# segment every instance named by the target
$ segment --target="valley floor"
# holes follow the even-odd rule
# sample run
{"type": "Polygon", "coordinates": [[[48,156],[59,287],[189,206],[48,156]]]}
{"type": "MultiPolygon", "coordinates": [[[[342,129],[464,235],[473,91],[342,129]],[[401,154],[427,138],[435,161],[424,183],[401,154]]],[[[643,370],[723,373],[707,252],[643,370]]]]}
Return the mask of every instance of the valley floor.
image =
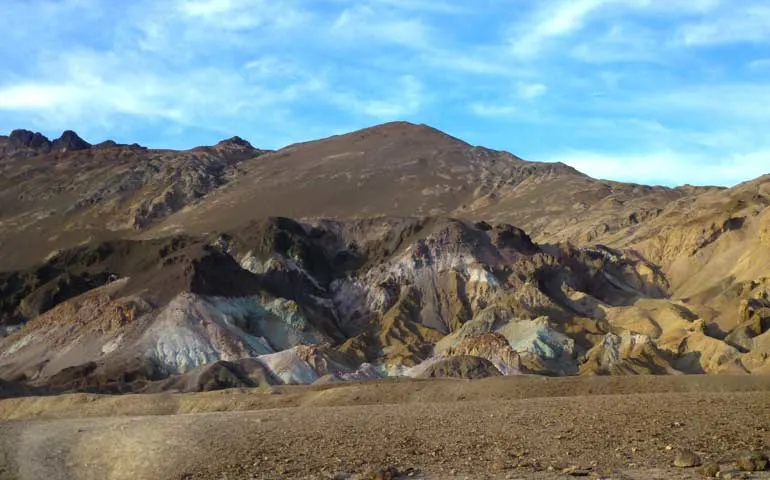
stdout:
{"type": "MultiPolygon", "coordinates": [[[[587,470],[596,478],[663,479],[704,478],[694,470],[670,467],[678,449],[687,448],[727,470],[745,450],[770,450],[770,376],[681,376],[677,377],[610,377],[564,378],[515,377],[470,381],[391,381],[323,386],[293,387],[186,394],[103,396],[82,394],[0,400],[0,479],[233,479],[338,478],[391,466],[403,472],[406,478],[537,479],[568,478],[559,473],[569,466],[587,470]]],[[[767,473],[748,478],[769,478],[767,473]]]]}

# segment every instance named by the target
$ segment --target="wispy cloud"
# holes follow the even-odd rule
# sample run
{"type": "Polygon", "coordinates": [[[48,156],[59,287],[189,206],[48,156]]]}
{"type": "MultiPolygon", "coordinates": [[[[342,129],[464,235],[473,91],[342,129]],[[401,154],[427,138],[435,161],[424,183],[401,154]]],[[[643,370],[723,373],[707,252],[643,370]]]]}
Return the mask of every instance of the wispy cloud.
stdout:
{"type": "Polygon", "coordinates": [[[511,105],[489,104],[491,103],[472,102],[469,107],[471,112],[476,115],[482,117],[499,117],[508,118],[520,115],[520,111],[515,106],[511,105]]]}
{"type": "Polygon", "coordinates": [[[770,43],[770,6],[766,2],[756,3],[747,0],[739,6],[732,4],[731,8],[723,10],[718,16],[683,25],[679,28],[677,37],[679,41],[688,46],[704,46],[737,43],[749,43],[766,44],[770,43]]]}
{"type": "Polygon", "coordinates": [[[333,24],[332,32],[336,37],[356,42],[375,41],[379,43],[393,44],[413,48],[426,48],[432,44],[432,35],[431,28],[418,18],[399,16],[365,4],[360,4],[344,10],[339,14],[333,24]]]}
{"type": "Polygon", "coordinates": [[[533,102],[547,93],[548,87],[541,83],[531,83],[520,81],[513,86],[512,91],[503,96],[497,101],[493,102],[487,101],[472,101],[468,104],[467,108],[470,113],[479,117],[493,118],[499,120],[525,119],[534,122],[538,116],[537,112],[533,110],[533,102]]]}
{"type": "Polygon", "coordinates": [[[360,115],[368,116],[382,121],[395,120],[408,117],[417,113],[424,103],[424,90],[422,85],[416,78],[407,75],[398,79],[393,85],[389,86],[383,97],[374,97],[347,91],[333,91],[327,92],[327,99],[336,105],[360,115]]]}
{"type": "Polygon", "coordinates": [[[510,40],[512,51],[517,57],[532,57],[541,52],[547,42],[553,39],[568,35],[583,28],[586,20],[591,13],[604,5],[607,0],[567,0],[555,2],[543,2],[544,7],[535,14],[534,18],[523,21],[512,30],[510,40]]]}
{"type": "Polygon", "coordinates": [[[291,3],[279,0],[177,0],[176,11],[183,15],[204,23],[209,28],[232,30],[242,30],[268,26],[283,28],[294,27],[303,23],[311,15],[307,11],[295,8],[291,3]]]}
{"type": "Polygon", "coordinates": [[[764,106],[770,104],[770,84],[740,83],[723,83],[714,85],[690,85],[685,88],[677,88],[666,91],[639,94],[635,99],[631,99],[629,104],[641,112],[646,110],[662,116],[665,112],[695,115],[718,115],[724,120],[729,119],[748,122],[770,122],[770,111],[764,106]]]}
{"type": "Polygon", "coordinates": [[[766,71],[770,70],[770,58],[759,58],[761,59],[756,59],[749,62],[747,66],[750,70],[757,71],[766,71]]]}
{"type": "Polygon", "coordinates": [[[470,14],[477,9],[467,5],[463,5],[455,1],[449,0],[374,0],[367,2],[360,0],[340,0],[349,3],[366,3],[393,8],[404,11],[411,11],[433,13],[443,14],[462,15],[470,14]]]}
{"type": "Polygon", "coordinates": [[[541,83],[531,83],[519,82],[516,87],[517,96],[522,99],[527,100],[532,100],[539,97],[543,95],[548,91],[547,86],[541,83]]]}
{"type": "Polygon", "coordinates": [[[640,62],[667,63],[667,55],[661,55],[660,41],[652,30],[635,24],[625,24],[617,22],[611,25],[604,31],[581,40],[568,51],[574,59],[587,63],[598,64],[640,62]]]}

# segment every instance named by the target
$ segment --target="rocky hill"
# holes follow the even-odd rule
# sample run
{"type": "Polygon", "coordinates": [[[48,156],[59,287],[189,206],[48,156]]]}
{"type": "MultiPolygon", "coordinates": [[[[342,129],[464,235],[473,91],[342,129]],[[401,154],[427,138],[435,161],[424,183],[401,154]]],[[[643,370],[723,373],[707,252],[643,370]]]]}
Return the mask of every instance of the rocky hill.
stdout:
{"type": "Polygon", "coordinates": [[[592,179],[566,165],[528,162],[509,153],[475,147],[429,127],[398,122],[272,151],[258,150],[239,137],[186,151],[155,150],[106,142],[93,147],[69,131],[53,142],[38,134],[18,130],[0,140],[0,269],[0,376],[16,389],[126,391],[190,390],[286,383],[311,383],[398,376],[423,377],[443,376],[729,373],[770,372],[770,175],[732,188],[650,187],[592,179]]]}
{"type": "Polygon", "coordinates": [[[239,174],[239,164],[264,154],[237,136],[211,147],[201,147],[186,151],[152,150],[136,145],[122,145],[109,141],[92,146],[72,132],[65,132],[58,140],[50,141],[39,133],[17,130],[7,137],[0,137],[0,269],[29,266],[60,249],[107,239],[128,237],[170,214],[198,201],[239,174]]]}

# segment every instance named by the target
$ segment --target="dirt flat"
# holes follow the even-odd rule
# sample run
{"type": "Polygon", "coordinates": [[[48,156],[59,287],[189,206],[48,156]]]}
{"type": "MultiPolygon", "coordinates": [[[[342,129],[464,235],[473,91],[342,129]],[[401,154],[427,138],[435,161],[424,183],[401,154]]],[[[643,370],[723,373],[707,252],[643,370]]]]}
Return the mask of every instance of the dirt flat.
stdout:
{"type": "Polygon", "coordinates": [[[761,375],[721,376],[714,375],[546,377],[525,375],[470,381],[447,379],[423,380],[396,379],[316,385],[278,386],[254,389],[232,389],[209,392],[176,394],[172,393],[129,395],[70,394],[54,396],[36,396],[0,400],[0,420],[29,419],[53,419],[114,416],[163,415],[308,407],[381,405],[394,404],[409,408],[415,404],[486,401],[508,401],[539,398],[606,395],[622,395],[668,393],[714,393],[767,392],[770,397],[770,376],[761,375]]]}
{"type": "MultiPolygon", "coordinates": [[[[568,378],[544,379],[530,377],[464,381],[378,382],[328,387],[284,387],[280,389],[234,390],[202,394],[106,396],[84,395],[14,399],[0,401],[1,418],[26,418],[0,422],[0,479],[136,479],[236,479],[333,478],[392,465],[415,478],[522,478],[565,478],[561,470],[574,466],[589,470],[595,478],[672,479],[703,478],[692,469],[676,469],[670,466],[678,448],[687,448],[727,469],[746,449],[770,450],[770,380],[766,377],[685,377],[568,378]],[[35,404],[46,409],[35,414],[35,404]]],[[[769,478],[765,473],[751,478],[769,478]]]]}

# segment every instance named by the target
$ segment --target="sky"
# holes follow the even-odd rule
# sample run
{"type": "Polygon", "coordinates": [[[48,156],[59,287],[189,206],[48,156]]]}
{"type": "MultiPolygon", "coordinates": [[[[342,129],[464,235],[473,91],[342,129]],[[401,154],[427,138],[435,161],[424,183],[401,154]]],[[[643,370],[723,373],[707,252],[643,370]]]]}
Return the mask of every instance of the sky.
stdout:
{"type": "Polygon", "coordinates": [[[732,185],[770,172],[770,0],[0,0],[0,133],[23,127],[53,137],[70,128],[92,143],[107,140],[167,148],[190,148],[238,135],[261,148],[274,148],[396,120],[428,124],[473,144],[508,151],[531,161],[561,161],[595,177],[651,184],[732,185]]]}

